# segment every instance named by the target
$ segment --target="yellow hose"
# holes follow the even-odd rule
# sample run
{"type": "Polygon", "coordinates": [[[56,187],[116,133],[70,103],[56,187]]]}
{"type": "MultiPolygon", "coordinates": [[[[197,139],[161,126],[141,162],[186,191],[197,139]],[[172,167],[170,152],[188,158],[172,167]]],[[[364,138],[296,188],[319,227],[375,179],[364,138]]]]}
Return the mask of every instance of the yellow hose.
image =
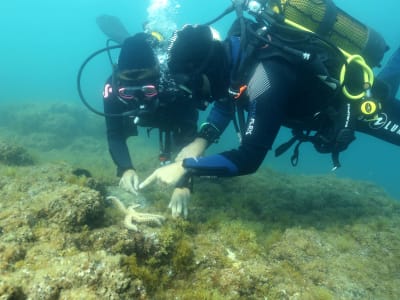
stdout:
{"type": "MultiPolygon", "coordinates": [[[[353,100],[357,100],[362,98],[366,95],[365,88],[371,88],[373,84],[374,80],[374,75],[372,70],[367,64],[364,59],[361,55],[352,55],[342,49],[338,47],[343,54],[346,58],[347,64],[354,63],[359,64],[363,71],[363,76],[364,82],[366,86],[364,87],[364,91],[357,95],[352,95],[344,85],[343,88],[343,92],[346,97],[353,100]]],[[[287,19],[284,19],[285,23],[303,31],[315,33],[303,26],[287,19]]],[[[343,64],[340,74],[340,84],[343,85],[346,73],[346,64],[343,64]]]]}
{"type": "MultiPolygon", "coordinates": [[[[365,89],[367,88],[371,88],[373,84],[374,80],[374,75],[371,69],[366,63],[363,57],[359,55],[352,55],[348,57],[347,58],[347,64],[354,63],[355,63],[359,64],[363,71],[363,75],[364,83],[366,86],[364,87],[364,91],[357,95],[354,95],[349,92],[346,86],[343,85],[343,92],[346,97],[353,100],[357,100],[362,98],[366,95],[365,89]]],[[[341,86],[344,82],[346,73],[346,64],[344,64],[341,69],[340,74],[340,82],[341,86]]]]}

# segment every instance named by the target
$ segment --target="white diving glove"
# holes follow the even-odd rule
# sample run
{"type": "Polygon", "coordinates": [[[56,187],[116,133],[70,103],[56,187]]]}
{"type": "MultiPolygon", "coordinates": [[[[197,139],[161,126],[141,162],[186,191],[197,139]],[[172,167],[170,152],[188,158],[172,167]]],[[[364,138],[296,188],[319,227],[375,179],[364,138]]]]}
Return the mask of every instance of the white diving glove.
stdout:
{"type": "Polygon", "coordinates": [[[131,193],[136,195],[138,194],[139,182],[139,178],[135,170],[131,169],[127,169],[123,174],[119,182],[119,187],[131,193]]]}
{"type": "Polygon", "coordinates": [[[175,159],[175,161],[181,161],[186,158],[197,157],[203,154],[205,150],[207,147],[208,143],[206,139],[197,137],[193,142],[192,142],[183,148],[182,148],[175,159]]]}
{"type": "Polygon", "coordinates": [[[175,188],[171,197],[170,204],[169,202],[168,208],[170,208],[172,213],[172,217],[176,218],[180,216],[181,216],[186,219],[188,214],[188,202],[190,199],[190,189],[186,187],[181,187],[183,188],[175,188]]]}
{"type": "Polygon", "coordinates": [[[161,183],[163,183],[169,186],[172,186],[178,183],[179,180],[184,176],[186,172],[185,168],[183,168],[182,163],[180,160],[179,162],[175,162],[157,169],[139,185],[139,189],[143,189],[144,188],[155,181],[161,183]]]}

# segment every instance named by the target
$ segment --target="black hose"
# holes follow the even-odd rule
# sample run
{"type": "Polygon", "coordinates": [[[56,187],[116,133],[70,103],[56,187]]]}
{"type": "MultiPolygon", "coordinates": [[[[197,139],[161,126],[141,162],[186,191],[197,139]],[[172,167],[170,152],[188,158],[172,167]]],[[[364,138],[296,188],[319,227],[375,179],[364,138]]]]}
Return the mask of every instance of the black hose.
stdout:
{"type": "Polygon", "coordinates": [[[107,114],[105,114],[93,108],[87,101],[83,94],[81,86],[81,79],[83,71],[86,66],[93,58],[102,53],[106,51],[109,51],[113,49],[121,48],[121,46],[117,45],[115,46],[109,46],[105,48],[99,50],[91,54],[82,64],[78,72],[77,79],[77,87],[80,98],[83,104],[92,112],[101,116],[110,116],[107,114]]]}
{"type": "Polygon", "coordinates": [[[77,79],[77,85],[78,93],[82,102],[89,110],[98,115],[105,117],[119,117],[136,115],[138,114],[138,110],[133,110],[129,111],[119,114],[109,114],[101,112],[93,108],[88,102],[84,96],[82,91],[81,84],[81,79],[83,71],[88,63],[95,57],[100,54],[106,51],[108,52],[108,56],[112,65],[111,55],[110,57],[109,51],[115,49],[121,48],[121,45],[116,45],[114,46],[108,46],[93,53],[83,62],[78,72],[77,79]]]}

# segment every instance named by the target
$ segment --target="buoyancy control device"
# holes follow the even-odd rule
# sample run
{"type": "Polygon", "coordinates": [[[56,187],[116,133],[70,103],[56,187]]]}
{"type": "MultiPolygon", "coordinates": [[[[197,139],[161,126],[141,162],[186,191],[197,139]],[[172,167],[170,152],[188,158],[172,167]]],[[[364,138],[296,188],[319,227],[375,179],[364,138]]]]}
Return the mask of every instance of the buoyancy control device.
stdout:
{"type": "MultiPolygon", "coordinates": [[[[332,0],[232,0],[232,6],[209,24],[219,19],[224,15],[235,10],[242,27],[241,40],[248,40],[242,39],[244,24],[243,11],[247,12],[255,18],[260,27],[256,34],[261,33],[260,39],[286,52],[290,55],[296,55],[305,61],[309,59],[311,55],[303,50],[279,45],[267,40],[269,33],[278,32],[280,28],[284,31],[291,27],[294,31],[307,32],[316,37],[341,56],[342,66],[339,74],[335,72],[333,80],[338,83],[334,89],[339,88],[350,102],[345,107],[353,107],[350,103],[354,100],[360,101],[356,106],[360,106],[359,113],[364,118],[374,119],[377,114],[381,104],[372,97],[371,90],[374,81],[374,77],[371,67],[379,65],[385,53],[389,48],[381,35],[345,12],[336,6],[332,0]],[[361,92],[352,93],[346,88],[348,68],[361,70],[360,87],[361,92]]],[[[341,164],[337,161],[338,151],[343,151],[353,139],[352,129],[348,128],[350,135],[339,149],[331,150],[334,158],[334,169],[341,164]]],[[[239,65],[236,76],[237,80],[234,91],[239,91],[237,82],[242,78],[239,65]]],[[[242,44],[240,49],[249,56],[246,45],[242,44]]],[[[242,63],[245,69],[247,63],[242,63]]],[[[353,112],[344,115],[345,118],[353,112]]],[[[246,61],[242,56],[241,62],[246,61]]],[[[316,75],[323,80],[323,76],[316,75]]],[[[324,149],[325,153],[331,151],[324,149]]],[[[335,138],[334,143],[339,139],[335,138]]]]}

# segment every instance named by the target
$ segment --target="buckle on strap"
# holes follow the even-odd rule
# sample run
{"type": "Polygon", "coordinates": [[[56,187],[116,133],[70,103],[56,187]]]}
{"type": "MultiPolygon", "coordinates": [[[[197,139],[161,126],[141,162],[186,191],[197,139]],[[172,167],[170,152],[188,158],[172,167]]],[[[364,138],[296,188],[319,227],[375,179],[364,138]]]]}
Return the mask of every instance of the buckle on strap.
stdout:
{"type": "Polygon", "coordinates": [[[235,99],[239,99],[243,93],[244,93],[247,88],[247,85],[243,85],[238,88],[240,89],[234,89],[231,87],[229,88],[228,93],[235,99]]]}

